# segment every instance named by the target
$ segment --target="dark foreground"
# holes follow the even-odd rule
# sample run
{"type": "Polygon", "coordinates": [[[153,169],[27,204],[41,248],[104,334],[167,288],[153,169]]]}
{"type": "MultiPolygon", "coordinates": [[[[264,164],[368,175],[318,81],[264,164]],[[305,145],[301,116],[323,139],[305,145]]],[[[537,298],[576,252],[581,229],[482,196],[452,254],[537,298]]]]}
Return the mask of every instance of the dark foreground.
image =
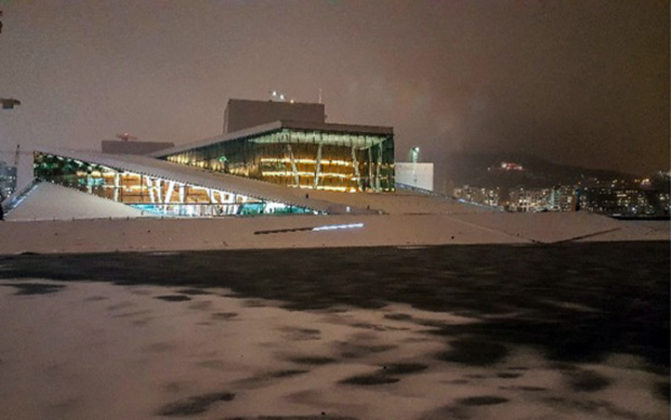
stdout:
{"type": "MultiPolygon", "coordinates": [[[[213,415],[252,418],[273,414],[298,418],[389,418],[384,405],[410,398],[402,417],[431,418],[527,417],[539,412],[551,417],[663,418],[669,415],[669,242],[570,244],[551,246],[454,246],[405,249],[377,248],[204,252],[0,257],[0,283],[4,303],[13,297],[27,299],[21,305],[40,305],[73,287],[71,296],[55,312],[45,313],[47,321],[67,312],[72,302],[90,302],[119,299],[100,320],[133,318],[144,335],[163,337],[147,347],[173,342],[174,360],[181,360],[180,345],[190,347],[185,332],[151,329],[158,312],[178,323],[190,323],[192,314],[208,315],[208,322],[194,316],[192,324],[208,330],[193,339],[212,345],[209,334],[228,334],[224,348],[240,345],[254,362],[234,364],[230,354],[212,346],[211,355],[194,362],[211,373],[202,381],[222,384],[219,374],[231,380],[223,387],[192,395],[199,385],[174,386],[175,401],[154,404],[153,416],[213,415]],[[152,299],[156,307],[115,294],[119,287],[140,299],[152,299]],[[642,394],[624,406],[617,405],[629,388],[642,394]],[[101,294],[81,285],[104,281],[106,292],[101,294]],[[357,402],[348,393],[363,389],[371,394],[357,402]],[[257,343],[238,344],[254,333],[262,335],[257,343]],[[244,389],[255,389],[258,397],[241,396],[244,389]],[[437,386],[446,388],[444,399],[433,393],[437,386]],[[271,356],[286,364],[272,370],[271,356]],[[118,314],[125,301],[133,310],[118,314]]],[[[0,341],[0,378],[9,364],[16,349],[0,341]]],[[[0,322],[23,320],[24,316],[3,306],[0,322]]],[[[97,414],[85,400],[80,411],[67,405],[62,414],[97,414]]],[[[12,399],[13,387],[3,384],[0,400],[12,399]]],[[[111,345],[103,346],[105,358],[114,358],[111,345]]],[[[4,340],[21,340],[19,330],[4,340]]],[[[147,400],[165,401],[167,397],[156,394],[147,400]]],[[[134,414],[146,414],[140,401],[134,414]]],[[[182,379],[191,373],[186,369],[176,376],[182,379]]],[[[94,318],[100,309],[85,309],[94,318]]]]}

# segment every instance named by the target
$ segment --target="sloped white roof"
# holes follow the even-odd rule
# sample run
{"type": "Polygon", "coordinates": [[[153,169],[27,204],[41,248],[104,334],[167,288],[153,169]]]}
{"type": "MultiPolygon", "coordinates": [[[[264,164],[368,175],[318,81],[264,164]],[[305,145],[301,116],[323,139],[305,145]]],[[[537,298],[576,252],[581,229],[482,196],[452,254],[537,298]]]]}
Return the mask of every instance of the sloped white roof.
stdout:
{"type": "Polygon", "coordinates": [[[20,204],[7,213],[6,220],[11,221],[56,220],[90,219],[99,218],[135,218],[143,216],[143,212],[133,207],[62,186],[46,182],[40,182],[26,193],[20,204]]]}

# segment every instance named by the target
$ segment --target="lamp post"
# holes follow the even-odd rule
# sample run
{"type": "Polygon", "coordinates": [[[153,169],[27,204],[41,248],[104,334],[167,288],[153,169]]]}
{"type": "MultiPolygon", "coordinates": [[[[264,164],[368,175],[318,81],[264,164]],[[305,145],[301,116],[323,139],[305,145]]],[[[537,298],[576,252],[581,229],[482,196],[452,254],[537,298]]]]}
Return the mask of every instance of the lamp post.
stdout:
{"type": "Polygon", "coordinates": [[[416,164],[418,162],[420,150],[419,146],[415,146],[410,149],[411,161],[416,164]]]}

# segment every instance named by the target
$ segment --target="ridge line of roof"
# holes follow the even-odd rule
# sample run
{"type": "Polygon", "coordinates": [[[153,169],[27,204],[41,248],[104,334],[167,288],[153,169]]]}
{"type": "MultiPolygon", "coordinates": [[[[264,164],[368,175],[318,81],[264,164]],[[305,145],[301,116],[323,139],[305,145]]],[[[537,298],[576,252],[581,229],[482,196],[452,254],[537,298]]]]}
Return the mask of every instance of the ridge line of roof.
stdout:
{"type": "Polygon", "coordinates": [[[282,128],[281,121],[274,121],[272,122],[247,128],[230,133],[226,133],[215,136],[208,137],[203,139],[192,141],[182,145],[178,145],[171,148],[159,150],[151,153],[147,156],[158,158],[187,150],[205,146],[216,143],[232,140],[266,132],[282,128]]]}
{"type": "Polygon", "coordinates": [[[277,120],[272,122],[259,125],[232,132],[210,137],[150,153],[148,156],[159,158],[193,149],[204,147],[217,143],[220,143],[243,138],[285,128],[345,132],[351,132],[359,134],[372,134],[392,136],[394,127],[336,123],[326,123],[291,120],[277,120]]]}

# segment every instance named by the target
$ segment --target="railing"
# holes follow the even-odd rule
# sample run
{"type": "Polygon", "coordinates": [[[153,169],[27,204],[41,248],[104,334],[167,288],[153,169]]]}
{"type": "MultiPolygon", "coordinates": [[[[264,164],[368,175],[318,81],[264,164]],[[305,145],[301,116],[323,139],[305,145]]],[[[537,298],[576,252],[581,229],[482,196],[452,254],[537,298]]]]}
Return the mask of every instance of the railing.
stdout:
{"type": "Polygon", "coordinates": [[[40,181],[34,177],[31,182],[25,185],[21,190],[17,190],[13,192],[10,196],[0,203],[2,207],[5,214],[9,213],[31,192],[40,181]]]}

